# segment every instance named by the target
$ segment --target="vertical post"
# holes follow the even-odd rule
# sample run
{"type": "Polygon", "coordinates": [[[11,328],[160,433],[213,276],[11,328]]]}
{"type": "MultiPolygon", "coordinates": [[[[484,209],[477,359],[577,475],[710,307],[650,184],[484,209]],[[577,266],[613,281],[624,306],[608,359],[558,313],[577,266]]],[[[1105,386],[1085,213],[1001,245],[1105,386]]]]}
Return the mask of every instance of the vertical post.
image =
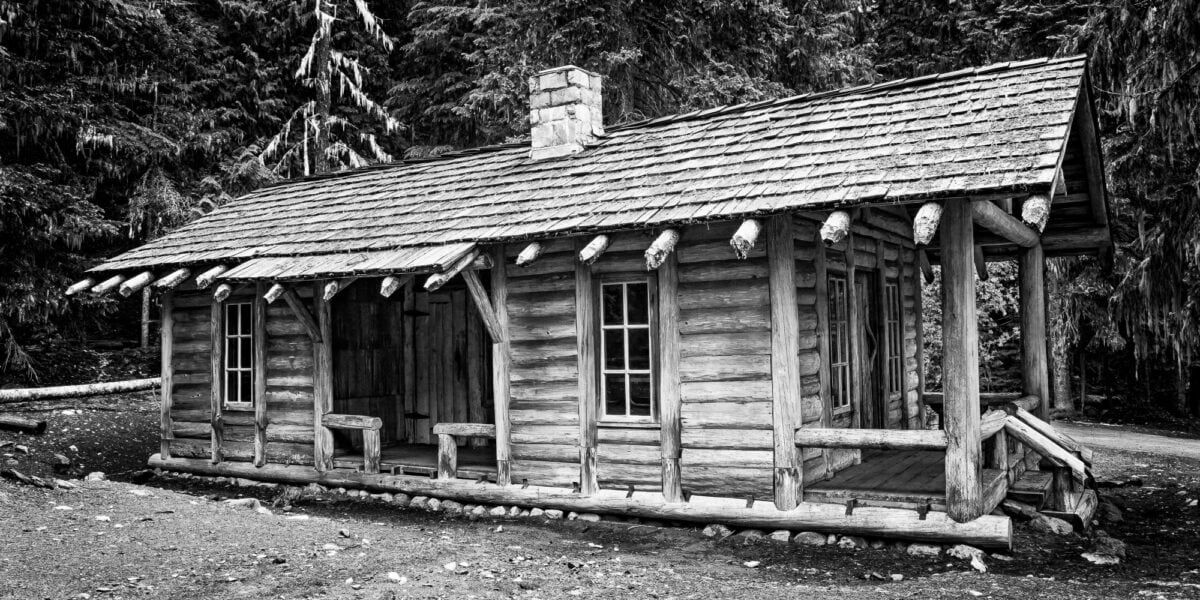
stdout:
{"type": "Polygon", "coordinates": [[[795,259],[792,215],[772,216],[768,222],[767,252],[768,256],[768,279],[771,308],[771,353],[772,413],[774,448],[774,499],[778,510],[790,510],[796,507],[802,496],[802,472],[795,442],[795,432],[801,423],[799,406],[801,395],[799,380],[799,322],[795,280],[795,259]]]}
{"type": "MultiPolygon", "coordinates": [[[[852,369],[850,379],[853,408],[853,428],[864,428],[864,413],[869,410],[864,378],[865,354],[863,347],[864,340],[860,337],[862,327],[857,286],[857,278],[855,237],[852,229],[846,236],[844,257],[846,266],[847,283],[846,288],[848,309],[849,345],[852,369]]],[[[855,459],[857,465],[861,460],[861,451],[855,450],[859,457],[855,459]]]]}
{"type": "MultiPolygon", "coordinates": [[[[578,367],[578,410],[580,433],[580,493],[586,496],[598,491],[598,482],[596,448],[597,432],[596,424],[598,405],[598,369],[596,352],[597,318],[596,300],[593,288],[593,279],[590,266],[577,259],[575,263],[575,287],[578,367]]],[[[582,240],[577,240],[577,249],[581,250],[586,242],[582,240]]]]}
{"type": "Polygon", "coordinates": [[[1007,433],[1002,429],[994,435],[992,442],[992,452],[989,462],[992,468],[999,469],[1003,471],[1005,479],[1011,484],[1014,480],[1010,475],[1008,460],[1009,451],[1007,433]]]}
{"type": "Polygon", "coordinates": [[[263,467],[266,463],[267,400],[266,395],[267,363],[267,336],[266,321],[267,305],[263,296],[267,290],[267,285],[263,282],[256,283],[253,307],[253,334],[252,338],[253,350],[253,395],[255,418],[254,453],[254,463],[256,467],[263,467]]]}
{"type": "MultiPolygon", "coordinates": [[[[818,347],[820,361],[819,382],[822,410],[820,422],[822,428],[831,428],[833,423],[832,410],[830,361],[828,279],[826,249],[818,233],[813,237],[814,253],[816,302],[818,347]]],[[[832,449],[821,449],[827,477],[832,475],[832,449]]]]}
{"type": "Polygon", "coordinates": [[[211,302],[210,335],[211,345],[210,423],[211,427],[211,464],[219,464],[223,459],[222,453],[223,439],[223,418],[224,354],[225,348],[223,314],[223,304],[214,298],[211,302]]]}
{"type": "Polygon", "coordinates": [[[332,411],[332,355],[331,351],[332,333],[331,312],[329,303],[323,299],[323,288],[326,281],[318,280],[313,282],[313,299],[320,340],[313,343],[314,357],[314,378],[313,383],[314,411],[314,465],[317,470],[323,472],[333,469],[333,433],[323,425],[323,417],[332,411]]]}
{"type": "Polygon", "coordinates": [[[662,488],[664,499],[668,502],[682,502],[684,498],[682,488],[680,463],[681,455],[681,398],[679,368],[680,362],[680,340],[678,328],[679,311],[678,304],[678,268],[677,253],[671,252],[658,269],[658,291],[659,299],[658,322],[658,355],[660,375],[658,385],[662,488]]]}
{"type": "MultiPolygon", "coordinates": [[[[149,347],[150,331],[151,290],[149,284],[142,289],[141,300],[140,348],[144,349],[149,347]]],[[[160,327],[161,325],[161,313],[160,315],[160,327]]]]}
{"type": "Polygon", "coordinates": [[[438,436],[438,449],[437,478],[444,480],[451,480],[456,478],[457,462],[457,443],[453,435],[441,432],[438,436]]]}
{"type": "Polygon", "coordinates": [[[1050,400],[1046,337],[1047,322],[1044,271],[1045,267],[1043,249],[1040,243],[1031,247],[1021,249],[1019,256],[1019,278],[1023,391],[1027,395],[1037,395],[1040,400],[1034,414],[1042,420],[1048,420],[1050,400]]]}
{"type": "Polygon", "coordinates": [[[979,372],[977,318],[975,298],[973,247],[973,225],[970,201],[945,202],[940,229],[943,285],[944,403],[944,429],[948,441],[945,460],[947,513],[953,521],[964,522],[980,516],[983,508],[980,475],[981,446],[980,437],[979,372]]]}
{"type": "Polygon", "coordinates": [[[507,308],[507,270],[504,245],[499,245],[494,250],[493,268],[491,272],[491,279],[493,307],[503,335],[503,339],[494,341],[492,349],[492,359],[493,395],[496,431],[497,484],[501,486],[509,485],[511,479],[510,470],[511,443],[510,438],[510,386],[509,375],[511,360],[509,333],[509,316],[507,308]]]}
{"type": "MultiPolygon", "coordinates": [[[[925,426],[927,409],[924,398],[925,384],[923,333],[923,292],[924,280],[918,273],[920,267],[914,267],[912,278],[914,301],[915,349],[917,368],[918,424],[917,428],[922,430],[925,426]]],[[[920,256],[914,252],[914,264],[920,256]]]]}
{"type": "MultiPolygon", "coordinates": [[[[381,428],[369,427],[362,430],[364,461],[364,472],[368,474],[378,474],[380,471],[381,447],[381,428]]],[[[452,438],[451,444],[454,443],[452,438]]]]}
{"type": "Polygon", "coordinates": [[[164,459],[170,459],[170,440],[174,438],[172,417],[171,415],[173,400],[173,292],[167,290],[161,295],[160,302],[161,370],[161,394],[160,409],[161,413],[160,450],[160,456],[164,459]]]}
{"type": "MultiPolygon", "coordinates": [[[[877,312],[879,339],[877,355],[878,377],[878,391],[882,414],[877,415],[871,427],[890,428],[889,418],[891,397],[890,390],[891,364],[889,353],[893,347],[893,342],[887,322],[890,307],[887,300],[886,251],[884,239],[877,239],[875,243],[876,249],[876,299],[879,308],[877,312]]],[[[906,411],[903,407],[905,402],[905,393],[902,385],[899,391],[901,408],[901,422],[906,411]]],[[[899,299],[901,289],[897,284],[897,295],[899,299]]],[[[904,428],[901,423],[898,428],[904,428]]]]}

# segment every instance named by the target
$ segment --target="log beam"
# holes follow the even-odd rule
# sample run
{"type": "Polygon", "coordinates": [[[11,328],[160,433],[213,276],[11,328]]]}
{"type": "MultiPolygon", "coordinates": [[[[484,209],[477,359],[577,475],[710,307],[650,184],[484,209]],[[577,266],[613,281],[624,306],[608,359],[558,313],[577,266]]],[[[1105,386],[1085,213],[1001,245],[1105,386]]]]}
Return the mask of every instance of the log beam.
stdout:
{"type": "Polygon", "coordinates": [[[667,257],[674,249],[680,237],[678,230],[674,229],[666,229],[660,234],[644,253],[645,263],[647,271],[658,269],[659,266],[665,261],[667,257]]]}
{"type": "Polygon", "coordinates": [[[217,265],[199,274],[196,279],[196,285],[198,289],[205,289],[212,285],[216,279],[218,277],[228,271],[229,267],[222,265],[217,265]]]}
{"type": "Polygon", "coordinates": [[[355,277],[347,277],[329,281],[323,288],[323,299],[328,302],[332,300],[339,292],[347,288],[359,278],[355,277]]]}
{"type": "Polygon", "coordinates": [[[191,275],[191,271],[186,268],[179,268],[151,284],[156,288],[164,290],[168,290],[173,289],[183,282],[191,275]]]}
{"type": "Polygon", "coordinates": [[[75,295],[79,293],[95,286],[96,279],[88,277],[73,284],[65,290],[65,295],[70,296],[75,295]]]}
{"type": "Polygon", "coordinates": [[[844,240],[849,235],[852,218],[850,212],[843,210],[837,210],[832,212],[827,216],[820,229],[820,236],[823,242],[827,246],[832,246],[844,240]]]}
{"type": "MultiPolygon", "coordinates": [[[[283,290],[281,295],[293,313],[300,322],[314,343],[321,343],[325,338],[322,331],[313,315],[291,288],[283,290]]],[[[322,296],[321,300],[327,307],[328,303],[322,296]]],[[[322,290],[315,290],[316,293],[322,290]]]]}
{"type": "Polygon", "coordinates": [[[518,255],[514,264],[519,267],[527,267],[537,260],[543,252],[544,248],[542,242],[530,242],[518,255]]]}
{"type": "Polygon", "coordinates": [[[761,231],[761,222],[755,219],[746,219],[735,232],[730,241],[735,253],[736,257],[741,260],[747,259],[756,243],[761,231]]]}
{"type": "Polygon", "coordinates": [[[154,281],[154,275],[149,271],[144,271],[125,281],[119,286],[118,293],[123,297],[128,297],[141,290],[154,281]]]}
{"type": "Polygon", "coordinates": [[[579,261],[585,265],[591,265],[606,251],[610,243],[610,238],[606,235],[598,235],[580,250],[578,254],[579,261]]]}
{"type": "Polygon", "coordinates": [[[496,316],[496,312],[478,275],[475,271],[465,270],[462,274],[470,295],[485,327],[494,343],[504,341],[506,337],[505,331],[496,316]]]}
{"type": "Polygon", "coordinates": [[[947,446],[947,437],[943,430],[899,430],[877,429],[815,428],[802,428],[795,431],[793,443],[798,447],[896,450],[944,450],[947,446]]]}
{"type": "Polygon", "coordinates": [[[228,283],[221,283],[216,289],[213,294],[213,300],[218,303],[222,303],[230,297],[234,290],[234,287],[228,283]]]}
{"type": "Polygon", "coordinates": [[[1052,203],[1051,199],[1048,195],[1036,194],[1028,197],[1023,201],[1021,208],[1021,220],[1032,229],[1039,233],[1043,232],[1049,219],[1052,203]]]}
{"type": "Polygon", "coordinates": [[[401,276],[388,276],[384,277],[381,284],[380,293],[383,297],[390,297],[399,289],[412,280],[412,275],[405,275],[401,276]]]}
{"type": "Polygon", "coordinates": [[[926,284],[932,284],[935,279],[935,275],[928,257],[926,250],[922,248],[917,250],[917,256],[921,273],[926,284]]]}
{"type": "MultiPolygon", "coordinates": [[[[1005,212],[994,204],[985,200],[970,201],[970,210],[972,218],[975,224],[1021,247],[1031,247],[1039,243],[1039,235],[1019,220],[1005,212]]],[[[943,253],[947,249],[943,248],[943,253]]]]}
{"type": "Polygon", "coordinates": [[[91,288],[91,292],[95,294],[104,294],[116,288],[127,279],[122,275],[115,275],[91,288]]]}
{"type": "Polygon", "coordinates": [[[284,294],[286,288],[280,283],[274,283],[263,296],[264,300],[270,305],[284,294]]]}
{"type": "Polygon", "coordinates": [[[921,246],[926,246],[930,244],[936,234],[941,221],[942,211],[942,205],[936,202],[927,202],[919,208],[914,218],[913,225],[913,238],[916,245],[921,246]]]}
{"type": "Polygon", "coordinates": [[[432,275],[427,279],[424,285],[424,289],[428,292],[435,292],[447,283],[455,276],[469,267],[481,256],[478,251],[471,251],[459,259],[443,272],[432,275]]]}

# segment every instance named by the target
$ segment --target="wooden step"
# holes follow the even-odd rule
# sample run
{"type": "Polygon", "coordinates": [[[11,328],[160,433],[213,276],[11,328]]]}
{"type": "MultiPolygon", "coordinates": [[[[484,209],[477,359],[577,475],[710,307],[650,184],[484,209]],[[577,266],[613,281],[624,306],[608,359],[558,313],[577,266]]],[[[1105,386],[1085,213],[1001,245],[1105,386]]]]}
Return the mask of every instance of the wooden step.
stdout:
{"type": "Polygon", "coordinates": [[[1007,494],[1008,498],[1031,505],[1040,510],[1044,505],[1052,484],[1052,476],[1050,472],[1038,471],[1026,471],[1010,486],[1007,494]]]}

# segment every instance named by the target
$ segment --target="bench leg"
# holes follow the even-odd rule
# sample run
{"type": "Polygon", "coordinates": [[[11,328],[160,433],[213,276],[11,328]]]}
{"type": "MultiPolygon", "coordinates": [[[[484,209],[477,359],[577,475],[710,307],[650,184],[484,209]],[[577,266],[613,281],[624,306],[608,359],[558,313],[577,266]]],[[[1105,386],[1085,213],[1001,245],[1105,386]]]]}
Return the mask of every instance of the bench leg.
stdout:
{"type": "Polygon", "coordinates": [[[454,436],[449,434],[439,434],[438,473],[438,479],[452,479],[456,478],[457,464],[457,444],[454,436]]]}
{"type": "Polygon", "coordinates": [[[371,474],[376,474],[380,472],[380,459],[381,455],[380,438],[380,431],[377,429],[365,429],[362,431],[363,441],[364,463],[364,472],[371,474]]]}

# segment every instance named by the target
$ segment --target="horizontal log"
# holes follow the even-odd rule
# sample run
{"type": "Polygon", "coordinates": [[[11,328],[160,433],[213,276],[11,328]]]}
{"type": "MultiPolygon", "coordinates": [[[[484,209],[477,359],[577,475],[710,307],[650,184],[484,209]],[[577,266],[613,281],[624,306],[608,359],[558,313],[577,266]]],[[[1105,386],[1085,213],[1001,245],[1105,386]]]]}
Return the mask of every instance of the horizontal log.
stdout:
{"type": "Polygon", "coordinates": [[[144,271],[122,283],[118,289],[118,293],[123,297],[127,297],[142,289],[154,280],[153,274],[149,271],[144,271]]]}
{"type": "Polygon", "coordinates": [[[326,414],[321,417],[321,423],[326,427],[336,429],[377,430],[382,427],[382,419],[378,417],[374,417],[359,415],[335,414],[326,414]]]}
{"type": "Polygon", "coordinates": [[[65,290],[65,295],[70,296],[77,294],[96,285],[96,280],[90,277],[79,281],[73,284],[65,290]]]}
{"type": "Polygon", "coordinates": [[[975,224],[996,234],[1005,239],[1022,247],[1033,247],[1039,243],[1039,234],[1020,221],[989,201],[972,201],[971,206],[972,218],[975,224]]]}
{"type": "Polygon", "coordinates": [[[0,404],[82,397],[86,396],[133,392],[153,389],[161,385],[161,377],[124,381],[38,388],[6,389],[0,390],[0,404]]]}
{"type": "Polygon", "coordinates": [[[898,450],[944,450],[947,446],[947,439],[943,430],[896,430],[872,429],[810,428],[799,428],[795,434],[795,445],[803,447],[898,450]]]}
{"type": "Polygon", "coordinates": [[[36,435],[40,435],[45,432],[47,425],[46,420],[36,420],[10,415],[0,414],[0,429],[15,431],[36,435]]]}
{"type": "Polygon", "coordinates": [[[928,513],[923,517],[911,510],[870,507],[861,507],[848,514],[842,505],[802,502],[793,510],[779,511],[768,501],[693,495],[688,502],[667,503],[661,493],[602,489],[589,496],[583,496],[569,488],[512,485],[506,486],[456,479],[434,480],[427,477],[359,473],[347,470],[333,470],[322,473],[309,468],[269,464],[259,468],[247,463],[225,462],[213,465],[206,460],[166,459],[156,454],[149,459],[149,467],[203,475],[235,477],[295,485],[315,483],[331,488],[344,487],[379,492],[398,492],[466,502],[500,504],[706,523],[721,523],[746,528],[801,530],[895,538],[942,543],[964,543],[987,549],[1011,549],[1012,522],[1007,516],[985,515],[964,523],[955,523],[944,513],[928,513]]]}
{"type": "Polygon", "coordinates": [[[434,425],[433,429],[433,433],[439,435],[444,434],[456,436],[467,437],[487,438],[494,439],[496,435],[496,428],[494,424],[467,423],[456,423],[442,422],[434,425]]]}
{"type": "Polygon", "coordinates": [[[1070,468],[1074,479],[1081,484],[1087,479],[1087,468],[1084,462],[1076,455],[1039,432],[1017,417],[1011,416],[1005,420],[1005,432],[1019,441],[1027,445],[1039,454],[1057,464],[1070,468]]]}
{"type": "Polygon", "coordinates": [[[1038,418],[1028,409],[1014,403],[1011,410],[1016,417],[1031,427],[1057,443],[1064,448],[1080,457],[1087,466],[1092,466],[1093,451],[1055,428],[1050,424],[1038,418]]]}

